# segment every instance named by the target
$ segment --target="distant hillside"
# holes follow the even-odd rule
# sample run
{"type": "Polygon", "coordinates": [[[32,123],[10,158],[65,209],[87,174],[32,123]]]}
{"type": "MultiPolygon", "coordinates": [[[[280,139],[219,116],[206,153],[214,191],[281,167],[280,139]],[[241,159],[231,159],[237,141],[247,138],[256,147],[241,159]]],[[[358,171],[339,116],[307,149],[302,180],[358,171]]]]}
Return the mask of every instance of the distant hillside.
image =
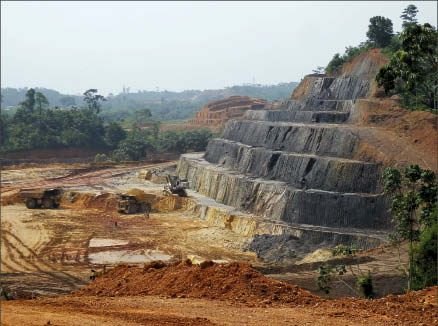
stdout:
{"type": "MultiPolygon", "coordinates": [[[[223,89],[211,90],[186,90],[181,92],[161,91],[139,91],[135,93],[122,93],[108,96],[106,101],[103,105],[102,115],[106,121],[118,121],[124,119],[134,118],[136,110],[147,108],[151,110],[154,119],[165,121],[168,120],[179,120],[188,119],[194,117],[194,112],[202,108],[203,105],[209,102],[226,98],[233,95],[238,95],[264,99],[271,102],[289,97],[293,90],[298,84],[297,82],[290,82],[273,85],[246,85],[227,87],[223,89]]],[[[44,94],[47,98],[51,106],[69,107],[73,105],[78,106],[84,106],[82,96],[62,94],[54,90],[42,88],[36,88],[36,90],[44,94]]],[[[4,108],[17,106],[20,102],[24,100],[27,88],[16,89],[14,88],[2,88],[1,91],[3,97],[1,105],[4,108]]]]}
{"type": "MultiPolygon", "coordinates": [[[[3,108],[11,106],[16,106],[25,99],[25,94],[29,88],[7,88],[1,88],[1,92],[2,98],[1,107],[3,108]]],[[[84,104],[82,100],[82,96],[74,95],[70,95],[62,94],[55,90],[35,87],[34,89],[38,92],[43,93],[49,101],[51,106],[63,106],[61,99],[66,97],[73,98],[75,102],[75,105],[79,106],[84,104]]]]}

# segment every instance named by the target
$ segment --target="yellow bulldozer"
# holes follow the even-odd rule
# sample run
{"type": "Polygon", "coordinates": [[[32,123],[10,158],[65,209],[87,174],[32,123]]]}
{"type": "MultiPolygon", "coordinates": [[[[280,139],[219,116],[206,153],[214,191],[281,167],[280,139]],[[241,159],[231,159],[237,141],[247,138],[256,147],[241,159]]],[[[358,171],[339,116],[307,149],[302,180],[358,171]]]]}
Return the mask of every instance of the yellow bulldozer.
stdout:
{"type": "Polygon", "coordinates": [[[143,212],[146,213],[150,213],[152,206],[152,202],[155,197],[154,195],[145,193],[145,192],[139,189],[132,189],[123,194],[119,195],[118,205],[117,205],[119,213],[132,214],[143,212]]]}

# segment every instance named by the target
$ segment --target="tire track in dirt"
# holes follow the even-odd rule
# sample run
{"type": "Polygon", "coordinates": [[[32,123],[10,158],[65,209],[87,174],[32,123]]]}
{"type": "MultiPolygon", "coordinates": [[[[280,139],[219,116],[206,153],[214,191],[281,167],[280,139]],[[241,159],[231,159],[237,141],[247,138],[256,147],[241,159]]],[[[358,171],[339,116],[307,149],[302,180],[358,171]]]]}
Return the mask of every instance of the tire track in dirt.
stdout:
{"type": "MultiPolygon", "coordinates": [[[[42,259],[38,258],[38,255],[22,241],[16,236],[8,231],[4,230],[5,235],[12,237],[16,241],[24,248],[29,251],[32,255],[38,259],[35,263],[24,259],[25,257],[22,251],[14,245],[8,240],[6,236],[1,236],[6,248],[11,248],[17,252],[18,256],[22,257],[25,262],[32,267],[37,271],[48,275],[57,280],[67,284],[73,287],[78,284],[85,284],[81,279],[63,271],[59,271],[57,267],[49,264],[42,259]],[[55,270],[59,273],[66,277],[61,277],[57,276],[54,272],[50,272],[50,270],[55,270]],[[42,268],[44,267],[48,270],[42,268]]],[[[14,256],[12,260],[19,266],[23,265],[17,261],[14,256]]]]}
{"type": "Polygon", "coordinates": [[[110,167],[106,166],[102,168],[98,167],[97,168],[93,167],[76,170],[65,176],[57,177],[44,180],[37,183],[33,182],[32,183],[10,184],[2,185],[3,191],[6,192],[24,188],[32,189],[41,188],[66,187],[79,186],[86,186],[103,185],[105,179],[123,175],[139,169],[150,168],[165,168],[177,164],[177,161],[170,161],[170,162],[123,167],[110,167]]]}

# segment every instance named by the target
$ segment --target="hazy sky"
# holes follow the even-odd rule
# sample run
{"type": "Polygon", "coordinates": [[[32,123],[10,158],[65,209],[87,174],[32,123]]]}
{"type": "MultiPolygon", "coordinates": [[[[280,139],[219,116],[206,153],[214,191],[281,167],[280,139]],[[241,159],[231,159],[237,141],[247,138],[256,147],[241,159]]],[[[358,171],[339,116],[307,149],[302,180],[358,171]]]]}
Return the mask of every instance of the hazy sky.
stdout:
{"type": "Polygon", "coordinates": [[[72,94],[80,93],[89,88],[97,88],[101,94],[119,93],[124,85],[131,88],[131,92],[160,89],[179,91],[186,89],[211,89],[245,83],[275,84],[281,82],[298,81],[318,66],[325,66],[336,52],[343,52],[347,45],[356,45],[365,40],[370,17],[378,15],[388,17],[393,21],[395,31],[401,31],[401,11],[412,2],[419,8],[418,18],[420,23],[429,22],[436,26],[437,16],[436,1],[328,2],[106,2],[23,2],[1,1],[1,87],[45,87],[72,94]]]}

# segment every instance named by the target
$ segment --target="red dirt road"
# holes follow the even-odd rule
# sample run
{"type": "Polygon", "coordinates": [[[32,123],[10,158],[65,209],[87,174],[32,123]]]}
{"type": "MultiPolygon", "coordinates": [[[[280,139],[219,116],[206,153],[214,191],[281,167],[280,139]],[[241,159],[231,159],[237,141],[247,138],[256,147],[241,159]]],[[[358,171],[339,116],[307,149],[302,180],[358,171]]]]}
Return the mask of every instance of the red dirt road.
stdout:
{"type": "Polygon", "coordinates": [[[393,325],[437,325],[436,314],[436,295],[437,287],[420,292],[409,299],[417,304],[396,303],[400,297],[394,297],[390,300],[377,300],[367,303],[362,300],[345,299],[307,306],[298,305],[292,307],[284,305],[276,306],[252,307],[248,305],[216,300],[184,298],[166,298],[153,296],[94,297],[96,296],[48,298],[37,300],[21,300],[2,302],[2,326],[23,325],[56,325],[71,326],[106,325],[110,326],[119,325],[146,325],[150,326],[177,325],[249,325],[265,326],[270,325],[287,326],[315,325],[328,326],[349,325],[353,326],[364,325],[382,326],[393,325]],[[434,310],[435,319],[425,322],[423,308],[428,309],[431,305],[434,310]],[[413,318],[409,320],[403,320],[403,311],[409,312],[413,318]]]}

